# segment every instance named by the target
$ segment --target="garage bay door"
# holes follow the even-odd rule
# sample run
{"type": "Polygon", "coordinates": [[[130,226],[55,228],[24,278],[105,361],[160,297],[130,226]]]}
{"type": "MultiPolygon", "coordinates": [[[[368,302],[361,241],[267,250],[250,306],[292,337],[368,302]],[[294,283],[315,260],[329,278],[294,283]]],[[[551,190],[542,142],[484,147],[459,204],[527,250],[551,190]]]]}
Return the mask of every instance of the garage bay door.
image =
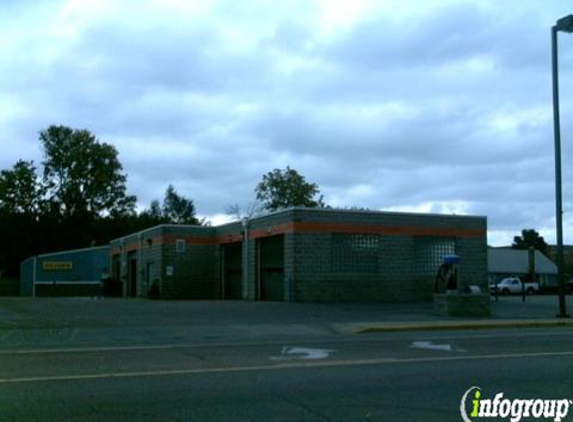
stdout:
{"type": "Polygon", "coordinates": [[[270,301],[284,301],[284,236],[280,235],[261,239],[259,241],[259,269],[261,296],[261,300],[270,301]]]}

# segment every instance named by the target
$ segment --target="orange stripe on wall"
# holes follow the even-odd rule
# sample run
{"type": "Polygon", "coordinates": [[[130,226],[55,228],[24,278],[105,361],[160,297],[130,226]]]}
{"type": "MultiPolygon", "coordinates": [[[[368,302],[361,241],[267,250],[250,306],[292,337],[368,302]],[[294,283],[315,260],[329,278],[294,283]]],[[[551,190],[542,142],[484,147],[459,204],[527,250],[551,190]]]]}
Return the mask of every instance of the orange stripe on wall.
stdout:
{"type": "Polygon", "coordinates": [[[171,245],[175,244],[177,239],[185,239],[186,244],[205,245],[213,245],[217,244],[217,237],[213,236],[183,236],[167,235],[162,238],[157,244],[166,244],[171,245]]]}
{"type": "Polygon", "coordinates": [[[410,236],[437,236],[460,237],[480,237],[485,236],[486,231],[482,229],[441,228],[401,226],[385,226],[363,225],[353,225],[329,223],[301,222],[293,222],[292,232],[304,232],[308,233],[319,232],[325,233],[332,232],[354,234],[368,234],[410,236]]]}
{"type": "Polygon", "coordinates": [[[276,235],[288,233],[293,233],[293,222],[279,225],[273,226],[263,229],[255,229],[249,230],[249,239],[254,239],[276,235]]]}
{"type": "Polygon", "coordinates": [[[441,228],[432,228],[401,226],[350,225],[345,224],[307,222],[292,222],[265,229],[254,229],[249,232],[249,238],[252,239],[280,234],[291,233],[331,233],[329,232],[352,234],[372,234],[394,236],[432,236],[455,237],[485,237],[486,231],[481,229],[441,228]]]}
{"type": "Polygon", "coordinates": [[[220,244],[226,244],[235,242],[239,242],[243,241],[243,234],[239,234],[235,233],[236,234],[222,235],[218,236],[217,239],[217,243],[220,244]]]}
{"type": "MultiPolygon", "coordinates": [[[[395,226],[354,225],[335,223],[307,222],[291,222],[265,228],[249,229],[249,240],[290,233],[325,233],[370,234],[392,236],[430,236],[453,237],[469,238],[486,236],[486,229],[440,228],[425,227],[395,226]]],[[[173,235],[157,236],[152,239],[152,245],[174,245],[177,239],[185,239],[187,245],[216,245],[243,241],[243,234],[239,232],[227,235],[211,236],[179,236],[173,235]]],[[[139,250],[139,242],[125,246],[128,252],[139,250]]],[[[118,247],[111,250],[112,255],[121,253],[118,247]]]]}

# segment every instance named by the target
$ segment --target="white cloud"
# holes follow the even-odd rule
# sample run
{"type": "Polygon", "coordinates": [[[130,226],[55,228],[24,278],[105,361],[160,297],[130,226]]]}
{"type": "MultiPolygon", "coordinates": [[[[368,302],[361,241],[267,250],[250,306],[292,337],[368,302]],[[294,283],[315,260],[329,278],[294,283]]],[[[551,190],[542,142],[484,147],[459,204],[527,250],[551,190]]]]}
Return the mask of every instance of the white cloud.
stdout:
{"type": "MultiPolygon", "coordinates": [[[[507,242],[525,226],[540,229],[550,242],[554,237],[552,120],[549,63],[549,28],[558,17],[570,13],[569,2],[507,1],[323,0],[290,2],[206,0],[39,1],[3,2],[0,11],[0,52],[7,60],[0,62],[0,168],[10,167],[18,158],[42,160],[36,134],[51,123],[91,129],[100,140],[116,145],[129,178],[129,188],[145,207],[154,198],[161,198],[168,183],[174,183],[179,192],[194,199],[200,214],[218,219],[227,205],[252,201],[254,187],[264,173],[290,164],[322,188],[326,202],[341,206],[393,210],[488,215],[492,242],[507,242]]],[[[568,188],[571,178],[570,115],[573,109],[569,101],[573,88],[573,47],[561,43],[565,209],[573,208],[568,188]]],[[[566,213],[566,238],[571,239],[572,221],[566,213]]]]}

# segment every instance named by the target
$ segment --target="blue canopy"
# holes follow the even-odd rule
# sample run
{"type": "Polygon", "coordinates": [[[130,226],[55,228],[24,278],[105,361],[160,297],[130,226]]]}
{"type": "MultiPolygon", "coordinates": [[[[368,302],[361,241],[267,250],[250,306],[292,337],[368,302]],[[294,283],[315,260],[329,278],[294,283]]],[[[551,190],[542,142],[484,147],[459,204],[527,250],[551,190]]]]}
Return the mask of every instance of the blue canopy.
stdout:
{"type": "Polygon", "coordinates": [[[460,260],[461,260],[459,255],[455,254],[448,254],[443,257],[443,263],[446,264],[459,264],[460,260]]]}

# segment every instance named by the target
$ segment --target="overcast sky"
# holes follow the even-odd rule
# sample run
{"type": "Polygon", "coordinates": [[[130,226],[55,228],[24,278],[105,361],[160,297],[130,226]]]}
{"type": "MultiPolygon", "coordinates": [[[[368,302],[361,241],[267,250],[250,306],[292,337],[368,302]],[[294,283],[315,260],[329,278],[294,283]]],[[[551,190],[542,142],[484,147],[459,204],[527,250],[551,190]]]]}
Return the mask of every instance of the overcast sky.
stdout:
{"type": "MultiPolygon", "coordinates": [[[[524,228],[536,228],[552,243],[555,230],[553,133],[551,99],[550,28],[558,18],[573,12],[571,0],[438,0],[329,0],[319,1],[205,0],[69,1],[3,0],[0,5],[0,168],[9,168],[19,159],[43,161],[37,132],[55,123],[92,131],[100,140],[115,145],[128,177],[128,188],[144,208],[153,198],[161,199],[168,184],[195,201],[199,214],[218,222],[229,204],[245,206],[254,199],[253,190],[265,172],[290,165],[319,186],[328,205],[390,210],[487,215],[490,244],[507,244],[524,228]]],[[[573,243],[573,35],[559,34],[566,243],[573,243]]]]}

